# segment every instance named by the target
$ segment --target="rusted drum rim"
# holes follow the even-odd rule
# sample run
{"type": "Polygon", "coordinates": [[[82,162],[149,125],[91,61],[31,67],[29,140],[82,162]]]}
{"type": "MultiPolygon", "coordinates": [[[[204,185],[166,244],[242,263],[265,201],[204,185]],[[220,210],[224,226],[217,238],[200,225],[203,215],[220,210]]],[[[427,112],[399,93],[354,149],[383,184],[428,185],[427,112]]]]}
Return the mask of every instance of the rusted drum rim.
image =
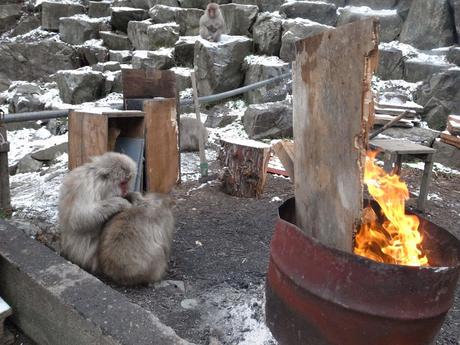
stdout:
{"type": "MultiPolygon", "coordinates": [[[[312,304],[326,302],[345,313],[350,313],[353,317],[357,315],[396,321],[413,322],[431,319],[433,330],[428,334],[436,334],[446,313],[453,303],[455,288],[460,273],[460,242],[447,231],[424,219],[420,218],[423,238],[422,246],[426,252],[432,266],[428,267],[413,267],[379,263],[360,256],[330,248],[303,233],[295,224],[295,199],[291,198],[279,207],[279,216],[271,243],[269,268],[267,276],[267,321],[273,311],[270,307],[270,297],[276,299],[299,316],[313,312],[312,304]],[[313,302],[307,302],[311,296],[313,302]]],[[[307,315],[306,320],[312,320],[307,315]]],[[[365,326],[372,328],[372,324],[365,326]]]]}

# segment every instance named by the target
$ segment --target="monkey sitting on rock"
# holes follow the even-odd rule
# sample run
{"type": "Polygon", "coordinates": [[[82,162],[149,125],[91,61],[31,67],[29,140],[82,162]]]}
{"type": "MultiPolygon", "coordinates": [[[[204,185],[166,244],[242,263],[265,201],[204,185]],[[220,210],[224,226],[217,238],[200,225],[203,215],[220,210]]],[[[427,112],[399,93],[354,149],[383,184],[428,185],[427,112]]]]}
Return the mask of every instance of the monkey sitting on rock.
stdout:
{"type": "Polygon", "coordinates": [[[205,14],[201,16],[199,23],[199,33],[202,38],[212,42],[217,42],[220,40],[221,36],[226,30],[225,26],[225,22],[221,12],[218,4],[214,3],[209,3],[205,11],[205,14]]]}
{"type": "Polygon", "coordinates": [[[129,156],[113,152],[108,152],[100,156],[93,157],[91,161],[71,171],[64,179],[59,198],[59,217],[61,254],[69,260],[92,273],[103,273],[109,278],[121,284],[131,285],[159,280],[166,270],[174,227],[174,221],[170,204],[165,197],[158,194],[148,194],[144,197],[139,193],[128,193],[132,180],[136,173],[136,164],[129,156]]]}

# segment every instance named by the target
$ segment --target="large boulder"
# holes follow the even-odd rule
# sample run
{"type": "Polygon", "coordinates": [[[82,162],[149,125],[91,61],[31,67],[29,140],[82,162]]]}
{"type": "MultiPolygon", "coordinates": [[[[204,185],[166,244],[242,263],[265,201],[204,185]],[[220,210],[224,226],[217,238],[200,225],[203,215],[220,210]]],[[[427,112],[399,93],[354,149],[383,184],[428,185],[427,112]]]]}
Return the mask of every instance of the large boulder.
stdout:
{"type": "Polygon", "coordinates": [[[450,46],[455,42],[454,28],[454,24],[449,4],[449,0],[417,0],[413,1],[407,18],[402,28],[400,39],[401,42],[410,44],[420,49],[430,49],[439,47],[450,46]]]}
{"type": "Polygon", "coordinates": [[[164,47],[172,47],[179,38],[179,25],[174,23],[158,24],[151,24],[151,20],[147,20],[143,21],[131,21],[128,25],[128,37],[132,43],[133,47],[138,50],[155,50],[164,47]]]}
{"type": "Polygon", "coordinates": [[[198,36],[181,36],[175,44],[174,54],[174,58],[176,62],[179,66],[193,67],[194,54],[194,50],[195,44],[198,39],[198,36]]]}
{"type": "Polygon", "coordinates": [[[129,50],[110,50],[109,53],[109,57],[110,61],[116,61],[122,64],[130,63],[132,60],[132,52],[129,50]]]}
{"type": "Polygon", "coordinates": [[[95,39],[99,38],[99,31],[106,29],[109,25],[107,19],[91,18],[86,15],[74,15],[76,16],[60,18],[59,27],[59,32],[61,40],[65,42],[73,45],[77,45],[82,44],[86,41],[91,39],[95,39]]]}
{"type": "Polygon", "coordinates": [[[89,4],[88,15],[93,18],[104,17],[110,17],[111,15],[111,2],[109,1],[90,1],[89,4]]]}
{"type": "Polygon", "coordinates": [[[8,91],[8,96],[7,101],[9,104],[9,113],[13,113],[39,111],[44,110],[45,105],[41,98],[44,92],[44,91],[38,84],[34,83],[20,81],[12,84],[8,91]]]}
{"type": "Polygon", "coordinates": [[[310,20],[304,19],[291,19],[283,21],[282,32],[280,55],[280,58],[288,62],[295,60],[295,43],[297,40],[305,38],[329,29],[333,29],[333,27],[317,23],[310,20]]]}
{"type": "Polygon", "coordinates": [[[9,80],[21,80],[30,81],[38,79],[49,80],[49,76],[59,70],[79,68],[80,64],[77,51],[69,45],[58,41],[45,39],[28,42],[8,42],[0,44],[0,91],[5,90],[9,80]]]}
{"type": "Polygon", "coordinates": [[[402,50],[396,47],[390,46],[386,46],[382,44],[379,47],[379,63],[378,68],[376,73],[380,78],[384,80],[397,79],[403,79],[405,70],[404,60],[405,60],[402,50]]]}
{"type": "Polygon", "coordinates": [[[443,142],[438,140],[434,142],[433,148],[437,150],[434,156],[434,162],[440,163],[446,166],[450,167],[454,169],[460,169],[460,149],[452,145],[443,142]]]}
{"type": "Polygon", "coordinates": [[[404,21],[406,20],[411,6],[413,1],[414,0],[398,0],[398,2],[396,6],[398,13],[404,21]]]}
{"type": "Polygon", "coordinates": [[[454,13],[454,17],[455,27],[457,35],[457,38],[460,37],[460,0],[450,0],[450,4],[452,8],[454,13]]]}
{"type": "Polygon", "coordinates": [[[458,66],[460,66],[460,47],[451,47],[448,52],[447,56],[446,57],[447,61],[454,64],[458,66]]]}
{"type": "Polygon", "coordinates": [[[123,34],[121,34],[109,31],[100,31],[100,35],[103,41],[104,46],[111,50],[130,50],[131,48],[131,43],[127,35],[123,34]]]}
{"type": "Polygon", "coordinates": [[[267,13],[262,13],[258,15],[258,16],[256,21],[253,26],[253,36],[255,51],[260,54],[270,56],[274,55],[278,56],[280,52],[281,44],[282,21],[280,17],[267,13]]]}
{"type": "Polygon", "coordinates": [[[252,31],[252,26],[257,16],[259,10],[257,6],[253,5],[245,5],[237,4],[231,3],[233,4],[225,4],[220,6],[221,11],[225,21],[227,31],[226,33],[230,35],[244,35],[249,36],[252,31]]]}
{"type": "Polygon", "coordinates": [[[170,69],[175,73],[176,81],[176,89],[179,93],[180,92],[192,87],[191,80],[191,74],[193,70],[192,68],[180,67],[175,67],[170,69]]]}
{"type": "Polygon", "coordinates": [[[292,105],[286,101],[278,102],[250,105],[245,112],[242,119],[245,130],[249,138],[257,140],[262,139],[271,139],[292,137],[293,133],[293,120],[292,105]]]}
{"type": "Polygon", "coordinates": [[[373,9],[378,9],[376,10],[385,9],[391,9],[395,7],[398,2],[398,0],[347,0],[347,5],[350,6],[367,6],[373,9]]]}
{"type": "MultiPolygon", "coordinates": [[[[287,73],[289,70],[289,64],[274,56],[269,57],[265,56],[257,56],[253,55],[245,58],[243,68],[245,75],[244,85],[248,85],[287,73]]],[[[280,81],[269,84],[257,89],[250,91],[245,94],[246,100],[250,103],[262,103],[280,101],[285,99],[287,94],[286,81],[281,79],[280,81]]]]}
{"type": "Polygon", "coordinates": [[[28,14],[30,15],[25,15],[19,20],[17,24],[13,29],[10,36],[14,37],[19,35],[23,35],[31,31],[40,27],[41,25],[41,17],[37,14],[28,14]]]}
{"type": "Polygon", "coordinates": [[[445,128],[447,116],[451,114],[456,114],[460,113],[460,68],[451,68],[445,72],[433,75],[430,79],[426,80],[417,91],[416,96],[416,102],[424,106],[424,110],[423,119],[427,121],[430,128],[441,130],[445,128]]]}
{"type": "Polygon", "coordinates": [[[102,40],[98,40],[96,45],[94,41],[86,42],[78,47],[78,51],[80,58],[81,63],[83,66],[96,64],[100,62],[106,62],[109,58],[109,51],[106,47],[102,46],[102,40]]]}
{"type": "Polygon", "coordinates": [[[64,103],[77,104],[93,101],[102,98],[104,94],[105,80],[103,73],[94,71],[88,67],[84,67],[76,70],[67,70],[56,72],[56,80],[61,98],[64,103]]]}
{"type": "Polygon", "coordinates": [[[127,31],[128,23],[131,21],[140,21],[144,20],[148,18],[148,12],[143,9],[124,7],[112,7],[111,18],[111,22],[113,29],[121,31],[126,33],[127,31]]]}
{"type": "Polygon", "coordinates": [[[241,86],[244,76],[241,72],[241,69],[244,58],[252,52],[253,44],[252,40],[243,36],[231,36],[223,35],[220,42],[211,42],[201,39],[196,41],[194,55],[194,64],[196,72],[197,84],[198,92],[200,96],[209,95],[234,89],[241,86]]]}
{"type": "Polygon", "coordinates": [[[208,1],[206,0],[178,0],[181,8],[192,8],[205,9],[208,3],[208,1]]]}
{"type": "Polygon", "coordinates": [[[280,8],[280,13],[288,18],[302,18],[312,20],[319,23],[332,26],[336,25],[337,17],[337,9],[335,5],[330,3],[323,2],[307,1],[293,1],[284,3],[280,8]]]}
{"type": "Polygon", "coordinates": [[[285,1],[286,0],[258,0],[258,6],[261,12],[274,12],[279,11],[280,7],[285,1]]]}
{"type": "Polygon", "coordinates": [[[163,48],[158,50],[152,51],[142,50],[134,51],[132,59],[132,65],[134,69],[168,69],[174,66],[173,51],[172,49],[163,48]]]}
{"type": "Polygon", "coordinates": [[[180,36],[191,36],[198,35],[199,31],[199,21],[204,12],[202,9],[192,8],[178,8],[161,5],[155,5],[150,9],[149,13],[150,17],[154,23],[165,23],[174,22],[178,24],[180,28],[180,36]]]}
{"type": "Polygon", "coordinates": [[[54,31],[58,31],[59,27],[59,19],[62,17],[68,17],[72,16],[76,14],[85,14],[85,7],[82,5],[77,3],[63,2],[56,2],[46,1],[41,4],[42,12],[42,28],[46,30],[54,31]]]}
{"type": "Polygon", "coordinates": [[[0,4],[0,34],[10,29],[16,22],[21,16],[21,8],[20,4],[15,4],[11,3],[13,4],[0,4]]]}
{"type": "Polygon", "coordinates": [[[339,10],[339,16],[337,22],[338,26],[356,21],[374,17],[378,18],[380,23],[380,42],[390,42],[396,39],[400,34],[403,22],[396,10],[373,10],[368,7],[352,7],[348,6],[339,10]]]}
{"type": "Polygon", "coordinates": [[[420,59],[419,57],[416,57],[405,60],[404,77],[403,79],[409,82],[416,82],[423,81],[429,78],[434,74],[443,72],[454,66],[452,65],[437,59],[431,60],[420,59]]]}

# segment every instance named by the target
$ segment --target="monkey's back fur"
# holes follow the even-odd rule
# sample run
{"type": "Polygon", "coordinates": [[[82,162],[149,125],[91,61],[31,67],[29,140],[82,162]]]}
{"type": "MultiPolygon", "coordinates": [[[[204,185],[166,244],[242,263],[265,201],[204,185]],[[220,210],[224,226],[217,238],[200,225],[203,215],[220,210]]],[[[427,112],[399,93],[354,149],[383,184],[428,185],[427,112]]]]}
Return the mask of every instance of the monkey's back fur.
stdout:
{"type": "Polygon", "coordinates": [[[116,215],[104,226],[99,245],[99,263],[101,272],[110,279],[121,285],[132,285],[145,284],[161,280],[167,268],[174,229],[174,219],[169,201],[160,195],[152,193],[143,197],[137,193],[129,193],[133,195],[138,195],[134,198],[132,207],[116,215]]]}

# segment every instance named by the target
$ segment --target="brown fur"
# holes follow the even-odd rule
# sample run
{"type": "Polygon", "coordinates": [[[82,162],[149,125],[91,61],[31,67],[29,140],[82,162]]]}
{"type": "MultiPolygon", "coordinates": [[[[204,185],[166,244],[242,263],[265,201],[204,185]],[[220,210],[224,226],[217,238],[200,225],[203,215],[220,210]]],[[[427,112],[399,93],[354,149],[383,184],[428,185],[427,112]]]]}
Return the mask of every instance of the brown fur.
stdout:
{"type": "Polygon", "coordinates": [[[91,162],[85,164],[72,170],[64,179],[60,191],[58,213],[59,211],[60,242],[61,254],[74,263],[91,272],[96,272],[98,268],[97,255],[100,233],[104,224],[114,215],[124,209],[131,207],[130,202],[123,198],[123,192],[120,186],[120,181],[131,181],[136,172],[136,166],[134,161],[126,155],[113,152],[108,152],[103,155],[92,158],[91,162]]]}
{"type": "Polygon", "coordinates": [[[223,17],[218,4],[214,3],[209,3],[205,11],[205,14],[201,17],[199,22],[200,26],[199,32],[201,37],[212,42],[217,42],[220,40],[221,36],[226,30],[225,25],[225,21],[223,17]]]}
{"type": "Polygon", "coordinates": [[[170,203],[167,197],[154,193],[143,196],[138,193],[130,193],[127,197],[134,205],[113,217],[104,227],[99,245],[99,260],[101,272],[110,279],[122,285],[132,285],[145,284],[161,280],[167,268],[174,229],[174,220],[170,203]]]}

